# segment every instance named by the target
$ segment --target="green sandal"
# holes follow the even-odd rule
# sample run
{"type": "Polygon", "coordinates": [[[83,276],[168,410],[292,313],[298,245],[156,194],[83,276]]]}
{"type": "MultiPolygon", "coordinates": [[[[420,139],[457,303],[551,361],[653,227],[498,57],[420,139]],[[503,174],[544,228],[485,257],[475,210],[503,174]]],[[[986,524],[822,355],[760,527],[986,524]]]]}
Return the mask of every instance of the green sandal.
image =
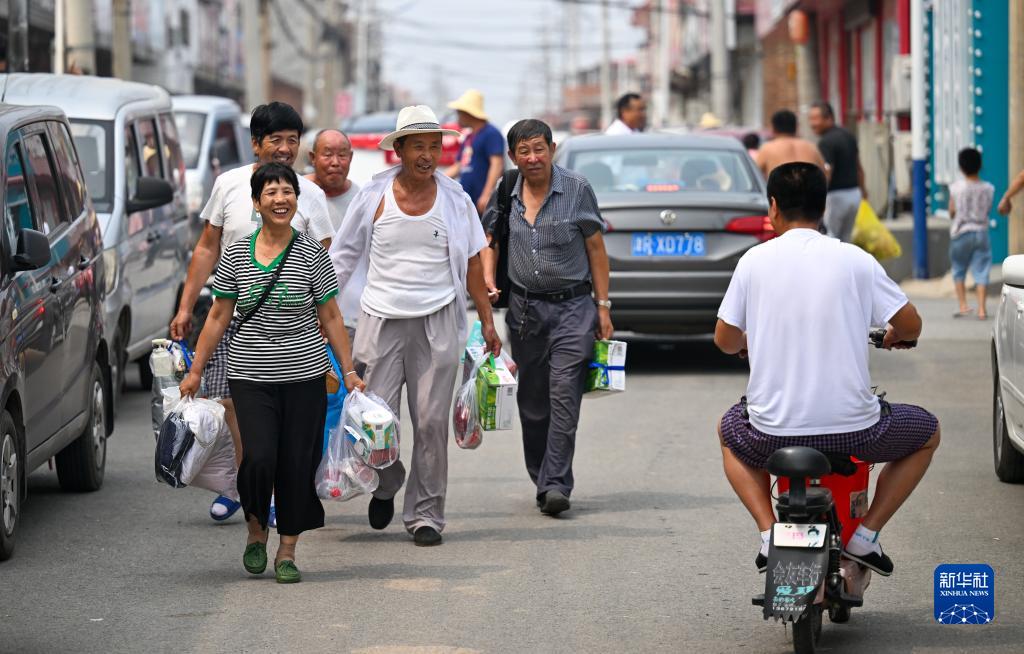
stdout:
{"type": "Polygon", "coordinates": [[[285,559],[275,564],[276,581],[283,584],[290,583],[297,583],[301,581],[301,575],[293,560],[285,559]]]}
{"type": "Polygon", "coordinates": [[[267,557],[266,544],[259,542],[255,542],[247,545],[244,551],[243,558],[243,565],[247,572],[256,575],[261,574],[265,571],[268,561],[267,557]]]}

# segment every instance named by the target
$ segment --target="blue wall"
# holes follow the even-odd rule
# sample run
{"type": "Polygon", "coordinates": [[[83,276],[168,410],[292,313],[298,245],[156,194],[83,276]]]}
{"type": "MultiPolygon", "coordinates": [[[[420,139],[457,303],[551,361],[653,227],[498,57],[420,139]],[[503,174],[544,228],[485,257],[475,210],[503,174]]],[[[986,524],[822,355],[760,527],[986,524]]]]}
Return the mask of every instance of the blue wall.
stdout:
{"type": "Polygon", "coordinates": [[[994,262],[999,263],[1008,255],[1008,220],[997,213],[995,206],[1009,183],[1009,155],[1008,151],[1009,133],[1009,3],[990,0],[974,0],[974,17],[975,117],[975,140],[983,155],[982,177],[997,187],[991,215],[994,225],[990,231],[994,262]]]}

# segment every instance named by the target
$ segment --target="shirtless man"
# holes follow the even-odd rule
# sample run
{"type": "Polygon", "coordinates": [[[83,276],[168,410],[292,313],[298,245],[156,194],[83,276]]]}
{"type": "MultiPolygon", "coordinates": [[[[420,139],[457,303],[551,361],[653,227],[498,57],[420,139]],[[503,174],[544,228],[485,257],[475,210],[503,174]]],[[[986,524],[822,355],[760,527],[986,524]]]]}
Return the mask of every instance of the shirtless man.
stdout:
{"type": "Polygon", "coordinates": [[[755,155],[754,159],[759,168],[767,179],[773,169],[785,163],[798,162],[806,162],[816,164],[828,173],[824,160],[818,148],[812,143],[796,136],[797,130],[797,116],[791,111],[784,109],[774,113],[771,119],[773,138],[762,145],[755,155]]]}

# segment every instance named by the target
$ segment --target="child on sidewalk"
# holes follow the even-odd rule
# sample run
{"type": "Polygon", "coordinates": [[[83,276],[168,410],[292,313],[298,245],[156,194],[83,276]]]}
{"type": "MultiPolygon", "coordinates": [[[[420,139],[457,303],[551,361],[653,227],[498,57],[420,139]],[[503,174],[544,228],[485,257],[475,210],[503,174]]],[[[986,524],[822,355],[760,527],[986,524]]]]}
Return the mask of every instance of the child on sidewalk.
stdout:
{"type": "Polygon", "coordinates": [[[981,153],[975,148],[965,148],[958,153],[958,165],[964,177],[950,185],[949,213],[952,220],[950,250],[951,266],[959,307],[955,317],[966,317],[974,312],[967,304],[966,283],[966,274],[969,267],[975,285],[978,305],[977,316],[981,321],[987,319],[986,302],[986,287],[988,283],[992,257],[989,239],[989,214],[993,203],[994,185],[980,179],[979,175],[982,165],[981,153]]]}

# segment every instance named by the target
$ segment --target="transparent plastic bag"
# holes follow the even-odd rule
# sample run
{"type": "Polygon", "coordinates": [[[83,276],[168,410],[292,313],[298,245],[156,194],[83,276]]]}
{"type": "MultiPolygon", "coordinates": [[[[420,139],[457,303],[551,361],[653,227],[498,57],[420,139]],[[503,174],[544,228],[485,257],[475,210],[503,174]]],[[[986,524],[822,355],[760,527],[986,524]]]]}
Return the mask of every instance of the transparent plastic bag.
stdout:
{"type": "Polygon", "coordinates": [[[167,411],[164,399],[164,391],[178,387],[191,366],[191,360],[190,355],[181,344],[165,339],[153,339],[152,344],[152,350],[149,360],[149,364],[152,374],[151,416],[154,435],[158,434],[164,421],[167,411]]]}
{"type": "Polygon", "coordinates": [[[383,399],[375,394],[354,390],[346,396],[342,411],[341,428],[348,433],[353,442],[352,447],[355,453],[359,455],[365,464],[378,469],[386,468],[398,460],[400,451],[399,440],[399,421],[383,399]]]}
{"type": "Polygon", "coordinates": [[[454,439],[457,446],[463,449],[476,449],[482,442],[483,431],[479,418],[479,408],[477,404],[476,384],[474,379],[470,379],[458,390],[453,410],[453,421],[454,439]]]}
{"type": "Polygon", "coordinates": [[[379,477],[376,471],[365,463],[353,448],[354,440],[340,423],[331,430],[328,444],[316,473],[315,481],[317,494],[322,500],[347,501],[359,495],[372,493],[378,488],[379,477]]]}
{"type": "Polygon", "coordinates": [[[187,485],[181,478],[182,464],[185,456],[195,441],[195,434],[184,417],[179,404],[163,421],[157,435],[154,462],[156,479],[175,488],[181,488],[187,485]]]}

